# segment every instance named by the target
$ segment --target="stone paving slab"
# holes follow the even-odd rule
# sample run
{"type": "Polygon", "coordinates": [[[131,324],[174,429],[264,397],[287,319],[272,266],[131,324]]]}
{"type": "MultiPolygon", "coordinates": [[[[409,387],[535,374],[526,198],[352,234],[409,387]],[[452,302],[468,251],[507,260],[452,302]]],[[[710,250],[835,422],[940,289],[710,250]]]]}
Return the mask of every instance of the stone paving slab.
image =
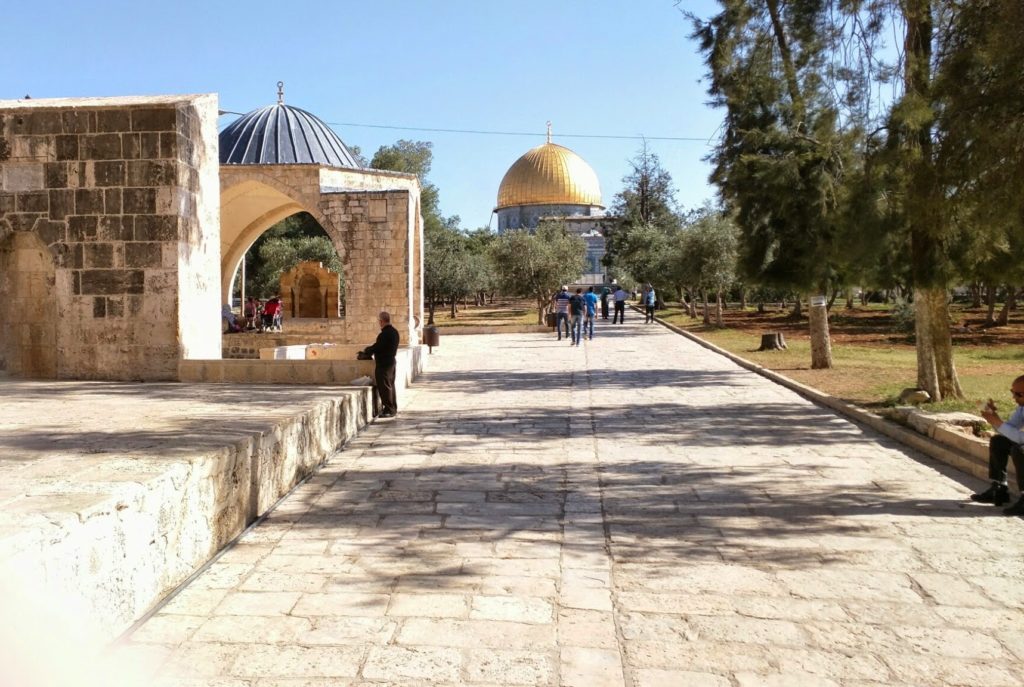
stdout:
{"type": "Polygon", "coordinates": [[[125,649],[155,655],[153,684],[222,687],[418,685],[645,687],[784,685],[1021,685],[1024,680],[1024,523],[965,500],[977,483],[811,403],[658,326],[635,321],[599,328],[597,338],[574,348],[539,333],[451,337],[432,356],[430,374],[411,391],[398,419],[377,422],[129,639],[125,649]]]}

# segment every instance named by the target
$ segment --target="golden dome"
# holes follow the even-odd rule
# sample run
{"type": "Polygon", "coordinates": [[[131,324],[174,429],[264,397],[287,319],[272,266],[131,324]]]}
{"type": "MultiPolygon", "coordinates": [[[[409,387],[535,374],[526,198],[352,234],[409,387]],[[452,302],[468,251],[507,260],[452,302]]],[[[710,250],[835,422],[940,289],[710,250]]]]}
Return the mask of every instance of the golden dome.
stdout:
{"type": "Polygon", "coordinates": [[[597,174],[585,161],[572,151],[549,141],[530,150],[517,160],[506,173],[499,187],[496,210],[508,207],[531,205],[583,205],[603,207],[597,174]]]}

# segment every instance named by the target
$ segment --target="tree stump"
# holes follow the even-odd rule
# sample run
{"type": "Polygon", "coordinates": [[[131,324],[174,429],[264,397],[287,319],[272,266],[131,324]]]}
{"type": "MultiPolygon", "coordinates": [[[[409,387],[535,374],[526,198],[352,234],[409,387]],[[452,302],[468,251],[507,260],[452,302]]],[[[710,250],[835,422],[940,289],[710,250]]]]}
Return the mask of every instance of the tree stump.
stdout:
{"type": "Polygon", "coordinates": [[[758,351],[775,350],[782,350],[787,349],[783,333],[779,332],[774,333],[761,334],[761,345],[758,351]]]}

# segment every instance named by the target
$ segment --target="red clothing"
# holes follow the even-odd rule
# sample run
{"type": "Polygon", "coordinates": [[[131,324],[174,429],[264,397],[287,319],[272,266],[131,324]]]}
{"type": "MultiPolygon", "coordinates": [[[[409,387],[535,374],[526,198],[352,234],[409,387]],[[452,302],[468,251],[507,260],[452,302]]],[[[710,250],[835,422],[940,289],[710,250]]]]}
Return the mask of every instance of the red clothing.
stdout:
{"type": "Polygon", "coordinates": [[[276,299],[272,299],[265,304],[263,312],[266,315],[272,316],[281,313],[281,306],[280,302],[276,299]]]}

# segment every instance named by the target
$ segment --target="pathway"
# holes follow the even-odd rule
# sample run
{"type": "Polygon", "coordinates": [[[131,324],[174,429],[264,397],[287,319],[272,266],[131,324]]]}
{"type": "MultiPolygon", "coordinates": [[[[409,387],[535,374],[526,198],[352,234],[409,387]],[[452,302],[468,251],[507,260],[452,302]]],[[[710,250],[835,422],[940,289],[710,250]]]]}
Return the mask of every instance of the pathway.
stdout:
{"type": "Polygon", "coordinates": [[[130,650],[159,658],[163,685],[234,687],[305,687],[391,685],[559,685],[567,687],[702,687],[762,685],[1021,685],[1024,676],[1024,521],[964,502],[976,482],[925,460],[655,325],[641,325],[635,317],[628,325],[601,327],[596,339],[577,349],[543,335],[446,337],[396,421],[378,422],[132,636],[130,650]]]}

